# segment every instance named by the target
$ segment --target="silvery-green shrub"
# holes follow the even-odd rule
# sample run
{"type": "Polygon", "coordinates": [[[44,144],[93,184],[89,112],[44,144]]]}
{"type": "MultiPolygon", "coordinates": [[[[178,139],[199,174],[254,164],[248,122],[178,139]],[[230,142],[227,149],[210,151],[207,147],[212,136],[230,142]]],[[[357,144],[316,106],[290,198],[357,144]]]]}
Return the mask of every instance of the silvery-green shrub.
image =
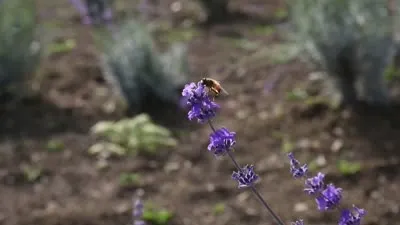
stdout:
{"type": "Polygon", "coordinates": [[[12,87],[21,83],[26,77],[28,75],[34,74],[40,59],[41,54],[41,45],[38,38],[38,24],[36,18],[36,8],[33,0],[3,0],[0,4],[0,88],[1,92],[8,90],[12,87]]]}
{"type": "Polygon", "coordinates": [[[104,71],[106,76],[122,95],[125,99],[129,108],[138,111],[143,105],[147,96],[155,96],[163,101],[178,104],[180,99],[180,95],[189,75],[189,67],[187,59],[187,48],[185,44],[174,44],[164,53],[159,52],[149,31],[145,26],[135,21],[131,20],[122,25],[113,35],[109,40],[103,42],[103,54],[102,58],[104,71]]]}
{"type": "Polygon", "coordinates": [[[292,36],[306,54],[309,61],[316,67],[325,71],[338,92],[341,102],[350,104],[357,100],[363,100],[371,104],[380,105],[385,105],[389,103],[389,96],[384,77],[384,72],[393,59],[395,51],[394,26],[396,18],[389,12],[387,0],[368,0],[358,1],[336,0],[297,0],[288,2],[290,10],[291,21],[294,31],[292,36]]]}

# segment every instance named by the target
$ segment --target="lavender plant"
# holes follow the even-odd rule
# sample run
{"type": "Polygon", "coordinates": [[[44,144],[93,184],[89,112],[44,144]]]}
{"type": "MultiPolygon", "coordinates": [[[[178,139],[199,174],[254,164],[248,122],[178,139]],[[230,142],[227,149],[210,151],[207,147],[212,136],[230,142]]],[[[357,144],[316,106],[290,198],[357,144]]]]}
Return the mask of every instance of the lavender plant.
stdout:
{"type": "MultiPolygon", "coordinates": [[[[256,188],[255,184],[259,177],[256,173],[253,165],[248,165],[241,167],[234,156],[233,152],[236,141],[236,133],[231,131],[224,127],[216,129],[212,121],[221,107],[208,95],[208,89],[200,82],[187,84],[181,94],[185,98],[190,109],[188,113],[188,119],[203,124],[207,123],[210,127],[212,131],[210,138],[210,142],[208,146],[208,150],[217,157],[227,156],[230,158],[237,170],[233,172],[232,179],[238,182],[238,188],[249,188],[255,195],[268,212],[274,219],[278,225],[283,225],[285,224],[272,209],[256,188]]],[[[323,211],[340,210],[340,218],[338,222],[339,225],[360,225],[362,217],[366,214],[366,210],[355,207],[354,205],[352,209],[339,209],[342,198],[342,189],[332,184],[325,185],[323,173],[318,173],[316,176],[308,178],[308,168],[306,164],[300,165],[299,161],[295,159],[293,153],[288,154],[290,162],[290,171],[293,177],[297,179],[302,178],[306,178],[304,191],[309,195],[315,198],[318,210],[323,211]]],[[[299,220],[292,223],[294,225],[304,225],[303,220],[299,220]]]]}
{"type": "Polygon", "coordinates": [[[36,20],[36,8],[34,0],[4,0],[1,2],[0,13],[0,88],[1,92],[11,89],[14,86],[20,84],[27,75],[33,74],[40,60],[41,52],[41,44],[38,38],[38,29],[40,28],[36,20]]]}
{"type": "MultiPolygon", "coordinates": [[[[312,63],[316,68],[324,71],[327,75],[328,93],[337,103],[352,104],[359,99],[373,105],[389,105],[389,92],[385,82],[384,73],[387,67],[391,64],[396,50],[393,29],[395,22],[398,18],[392,15],[388,9],[388,0],[345,1],[341,0],[300,0],[298,1],[288,1],[292,23],[294,30],[292,34],[300,49],[304,50],[307,61],[312,63]],[[337,90],[332,91],[331,87],[337,90]]],[[[396,6],[400,2],[396,0],[396,6]]]]}
{"type": "Polygon", "coordinates": [[[152,36],[146,26],[136,21],[132,20],[126,22],[117,32],[115,32],[113,38],[105,38],[102,41],[103,53],[102,55],[103,69],[107,78],[124,98],[128,106],[131,111],[140,111],[145,101],[146,97],[153,96],[165,102],[179,105],[180,93],[188,79],[190,73],[187,52],[187,45],[180,43],[174,43],[164,54],[158,51],[152,36]]]}

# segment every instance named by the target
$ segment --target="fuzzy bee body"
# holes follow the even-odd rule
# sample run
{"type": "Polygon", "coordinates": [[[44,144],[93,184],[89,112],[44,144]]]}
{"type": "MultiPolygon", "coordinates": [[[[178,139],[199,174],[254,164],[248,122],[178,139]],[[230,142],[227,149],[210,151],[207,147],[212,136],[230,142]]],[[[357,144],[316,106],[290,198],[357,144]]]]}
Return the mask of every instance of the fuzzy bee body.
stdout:
{"type": "Polygon", "coordinates": [[[223,93],[227,95],[229,94],[221,85],[217,80],[210,78],[202,78],[201,81],[201,83],[207,87],[214,97],[216,97],[220,96],[221,93],[223,93]]]}

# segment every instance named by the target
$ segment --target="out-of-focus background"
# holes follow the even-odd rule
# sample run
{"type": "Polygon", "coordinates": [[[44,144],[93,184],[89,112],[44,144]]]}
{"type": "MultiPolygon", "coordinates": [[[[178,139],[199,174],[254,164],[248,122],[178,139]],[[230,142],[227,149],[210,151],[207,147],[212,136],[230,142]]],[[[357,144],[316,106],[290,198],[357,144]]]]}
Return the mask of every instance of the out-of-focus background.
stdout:
{"type": "Polygon", "coordinates": [[[400,4],[394,1],[368,0],[370,5],[345,7],[351,15],[359,13],[366,17],[352,17],[362,29],[358,31],[332,25],[334,19],[341,20],[340,7],[329,7],[346,1],[322,0],[317,4],[310,0],[297,1],[303,6],[281,0],[209,0],[86,1],[50,0],[3,0],[0,4],[0,122],[0,225],[119,225],[132,223],[131,198],[140,190],[148,208],[144,217],[149,224],[178,225],[273,224],[272,220],[249,191],[237,189],[237,185],[230,177],[234,167],[228,159],[217,160],[207,151],[209,127],[187,121],[187,110],[179,96],[184,84],[197,81],[206,76],[219,80],[229,94],[218,99],[221,109],[215,122],[218,127],[224,126],[237,133],[236,156],[240,164],[254,164],[261,180],[256,186],[278,215],[287,223],[301,217],[308,224],[337,224],[338,213],[319,213],[314,200],[302,192],[302,182],[291,178],[285,153],[291,151],[315,173],[321,171],[328,174],[326,180],[343,188],[343,201],[346,206],[356,205],[369,211],[362,224],[367,225],[399,224],[400,157],[400,110],[395,102],[399,95],[398,74],[395,57],[397,50],[396,33],[398,29],[396,7],[400,4]],[[345,46],[361,46],[359,51],[373,58],[363,57],[352,60],[352,54],[345,55],[354,67],[372,64],[374,78],[384,76],[389,85],[391,104],[385,108],[358,103],[356,109],[340,108],[323,94],[325,88],[320,68],[312,67],[298,43],[314,43],[325,59],[322,69],[339,61],[336,50],[345,46]],[[391,37],[385,41],[375,38],[379,32],[391,37]],[[295,42],[297,36],[311,41],[295,42]],[[369,40],[359,45],[357,40],[369,40]],[[373,18],[368,24],[362,21],[373,18]]]}

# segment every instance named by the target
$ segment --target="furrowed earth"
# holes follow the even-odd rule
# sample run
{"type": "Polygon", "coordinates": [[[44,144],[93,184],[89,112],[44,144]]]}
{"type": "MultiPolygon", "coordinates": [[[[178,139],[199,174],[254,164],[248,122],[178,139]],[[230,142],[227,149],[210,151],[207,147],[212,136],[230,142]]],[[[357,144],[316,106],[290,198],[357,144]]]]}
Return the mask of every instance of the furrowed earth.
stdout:
{"type": "MultiPolygon", "coordinates": [[[[118,225],[132,223],[132,198],[139,189],[144,191],[143,199],[158,208],[170,211],[175,215],[168,224],[181,225],[276,224],[249,190],[239,189],[231,177],[234,167],[228,158],[217,159],[207,151],[209,127],[186,121],[185,112],[166,107],[154,110],[163,113],[151,114],[153,118],[173,131],[179,141],[178,147],[171,149],[160,149],[156,157],[128,156],[109,159],[109,168],[101,170],[96,167],[97,158],[88,153],[88,149],[95,141],[89,130],[98,121],[123,119],[126,114],[118,105],[118,100],[112,93],[111,88],[103,78],[98,59],[98,53],[88,26],[82,25],[78,13],[65,1],[37,0],[46,28],[44,34],[51,43],[61,43],[72,39],[77,44],[68,51],[51,52],[41,65],[35,82],[41,84],[28,97],[2,100],[1,108],[0,145],[0,224],[9,225],[118,225]],[[122,185],[120,179],[125,172],[141,175],[139,184],[122,185]],[[217,209],[223,203],[224,210],[217,209]]],[[[149,20],[161,28],[155,34],[160,46],[182,39],[188,40],[193,82],[206,75],[220,81],[230,95],[217,99],[222,108],[214,122],[217,127],[224,126],[237,133],[237,142],[234,154],[241,165],[252,164],[261,178],[256,187],[272,208],[286,223],[302,218],[306,224],[337,224],[339,212],[322,213],[318,211],[314,200],[303,192],[303,181],[291,178],[286,152],[293,151],[299,160],[310,165],[313,175],[320,171],[327,174],[326,180],[343,189],[343,206],[349,207],[353,204],[368,211],[361,224],[368,225],[399,224],[400,178],[399,174],[400,110],[397,106],[384,110],[363,106],[354,110],[333,108],[328,101],[314,101],[321,88],[308,78],[313,70],[301,60],[290,56],[290,51],[284,51],[285,10],[283,1],[233,1],[232,8],[250,16],[246,19],[208,27],[195,25],[183,30],[183,21],[197,21],[202,15],[192,1],[182,2],[182,10],[173,13],[169,8],[173,1],[163,0],[159,6],[150,8],[157,13],[149,20]],[[362,166],[350,174],[345,172],[358,164],[362,166]]],[[[137,15],[135,1],[117,1],[117,18],[137,15]]],[[[394,99],[397,92],[393,84],[394,99]]]]}

